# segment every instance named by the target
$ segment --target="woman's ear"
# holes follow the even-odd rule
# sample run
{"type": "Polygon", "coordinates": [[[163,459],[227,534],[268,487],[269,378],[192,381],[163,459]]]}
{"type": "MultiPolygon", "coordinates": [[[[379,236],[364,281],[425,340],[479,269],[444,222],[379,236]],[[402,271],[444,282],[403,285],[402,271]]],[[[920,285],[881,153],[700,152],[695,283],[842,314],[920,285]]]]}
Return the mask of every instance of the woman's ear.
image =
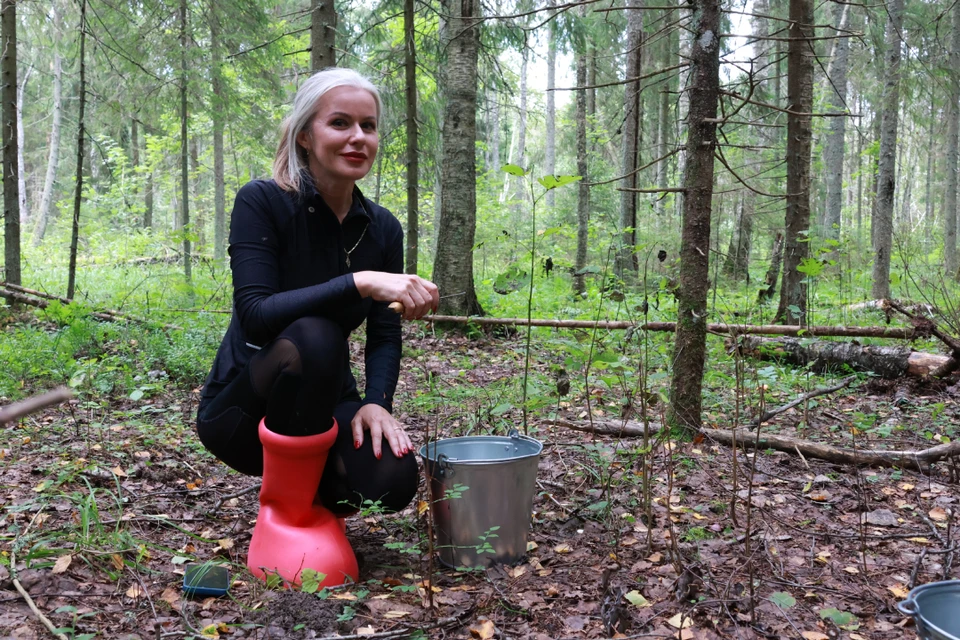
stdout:
{"type": "Polygon", "coordinates": [[[309,148],[310,136],[308,129],[304,129],[299,132],[296,137],[296,141],[299,146],[305,149],[309,148]]]}

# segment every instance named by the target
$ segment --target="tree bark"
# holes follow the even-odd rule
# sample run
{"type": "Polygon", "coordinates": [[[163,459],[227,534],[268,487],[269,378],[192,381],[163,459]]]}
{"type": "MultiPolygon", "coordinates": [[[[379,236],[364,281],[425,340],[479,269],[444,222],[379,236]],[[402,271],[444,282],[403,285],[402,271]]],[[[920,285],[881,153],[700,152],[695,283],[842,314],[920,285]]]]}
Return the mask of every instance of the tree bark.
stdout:
{"type": "MultiPolygon", "coordinates": [[[[673,124],[670,120],[670,79],[666,78],[659,86],[659,98],[657,112],[657,157],[662,158],[668,154],[670,143],[670,130],[673,124]]],[[[669,185],[669,158],[658,161],[656,168],[657,188],[666,189],[669,185]]],[[[673,41],[672,37],[661,37],[661,68],[667,68],[672,66],[673,54],[671,47],[673,41]]],[[[664,215],[665,197],[658,197],[655,202],[655,211],[658,216],[664,215]]],[[[663,24],[669,24],[673,22],[673,11],[668,9],[663,14],[663,24]]]]}
{"type": "Polygon", "coordinates": [[[784,239],[782,233],[777,233],[771,253],[769,266],[765,276],[765,288],[760,290],[758,294],[758,302],[763,302],[772,298],[776,291],[777,282],[778,282],[783,259],[784,243],[784,239]]]}
{"type": "Polygon", "coordinates": [[[418,268],[419,220],[419,160],[417,111],[418,105],[418,97],[416,77],[416,46],[414,25],[415,19],[414,0],[404,0],[405,83],[406,103],[406,180],[407,212],[406,245],[406,273],[416,275],[418,268]]]}
{"type": "Polygon", "coordinates": [[[224,141],[225,118],[224,114],[226,103],[222,73],[223,57],[222,45],[220,39],[220,8],[216,0],[211,0],[209,6],[209,24],[211,40],[212,60],[211,74],[212,108],[211,118],[213,142],[214,221],[214,241],[213,253],[215,262],[223,262],[226,258],[227,232],[225,188],[224,141]]]}
{"type": "Polygon", "coordinates": [[[478,0],[445,0],[444,11],[449,17],[444,34],[444,48],[447,54],[442,71],[446,99],[443,124],[443,159],[441,171],[440,219],[433,277],[441,292],[452,295],[440,301],[440,312],[450,314],[475,315],[483,314],[475,293],[473,266],[473,250],[476,228],[476,101],[480,6],[478,0]]]}
{"type": "MultiPolygon", "coordinates": [[[[584,296],[586,292],[585,269],[587,265],[590,211],[590,193],[589,189],[586,118],[586,104],[587,98],[585,90],[577,90],[576,95],[576,122],[577,172],[583,178],[578,182],[577,217],[577,244],[574,269],[573,286],[575,295],[579,298],[584,296]]],[[[582,50],[577,53],[576,66],[577,87],[586,85],[587,69],[586,52],[582,50]]],[[[581,7],[581,17],[586,13],[581,7]]]]}
{"type": "Polygon", "coordinates": [[[180,61],[181,65],[180,92],[180,146],[181,155],[180,160],[181,196],[181,227],[183,235],[182,246],[185,279],[188,284],[192,281],[192,268],[190,230],[189,195],[189,153],[187,95],[187,48],[188,44],[187,27],[187,0],[181,0],[179,9],[180,31],[180,61]]]}
{"type": "Polygon", "coordinates": [[[39,246],[44,237],[51,214],[51,205],[54,186],[58,169],[62,114],[62,59],[59,52],[60,38],[62,27],[59,10],[59,2],[53,2],[52,6],[54,30],[53,75],[53,101],[51,117],[51,127],[49,139],[48,160],[42,193],[36,217],[32,243],[34,247],[39,246]]]}
{"type": "Polygon", "coordinates": [[[314,72],[336,65],[335,40],[338,18],[335,8],[334,0],[311,0],[311,67],[314,72]]]}
{"type": "MultiPolygon", "coordinates": [[[[547,54],[546,105],[545,142],[544,174],[553,176],[556,172],[556,119],[555,96],[556,59],[557,47],[557,27],[556,18],[552,11],[553,18],[549,23],[547,37],[547,54]]],[[[548,208],[552,208],[555,204],[555,190],[549,190],[546,194],[545,200],[548,208]]],[[[556,0],[547,0],[547,6],[551,9],[556,6],[556,0]]]]}
{"type": "MultiPolygon", "coordinates": [[[[946,181],[944,199],[944,255],[946,272],[952,275],[956,273],[958,267],[957,232],[958,210],[957,202],[958,190],[958,161],[960,161],[960,6],[954,5],[953,10],[952,34],[947,77],[947,106],[946,181]]],[[[932,156],[933,145],[928,155],[932,156]]]]}
{"type": "MultiPolygon", "coordinates": [[[[72,300],[75,294],[77,257],[79,234],[79,224],[82,196],[85,131],[86,79],[85,48],[86,22],[86,0],[81,0],[80,27],[80,44],[79,67],[77,155],[75,185],[69,256],[67,298],[72,300]]],[[[7,281],[16,284],[21,282],[11,280],[8,274],[7,281]]]]}
{"type": "Polygon", "coordinates": [[[17,141],[17,174],[19,214],[22,227],[29,218],[29,213],[25,180],[26,176],[23,153],[24,132],[23,125],[23,105],[24,93],[33,68],[28,67],[25,72],[17,90],[16,111],[17,141]]]}
{"type": "Polygon", "coordinates": [[[17,29],[16,0],[1,0],[0,5],[0,49],[2,53],[0,64],[0,75],[2,79],[0,117],[2,121],[2,143],[5,261],[5,277],[8,281],[21,284],[21,263],[19,198],[17,158],[19,145],[17,130],[17,29]]]}
{"type": "Polygon", "coordinates": [[[801,338],[766,338],[754,336],[740,336],[737,347],[742,355],[764,360],[774,360],[802,367],[810,364],[814,371],[820,372],[849,370],[874,373],[884,378],[892,379],[908,375],[913,376],[929,375],[947,363],[952,358],[945,355],[917,352],[907,347],[866,346],[851,342],[814,341],[801,338]]]}
{"type": "MultiPolygon", "coordinates": [[[[830,129],[825,142],[824,157],[826,178],[825,233],[828,238],[839,239],[842,220],[841,216],[845,146],[845,117],[833,117],[829,123],[830,129]]],[[[837,3],[834,7],[838,39],[834,41],[834,54],[830,62],[828,78],[829,83],[828,94],[831,98],[831,113],[842,113],[848,110],[846,103],[847,93],[847,72],[849,53],[848,39],[844,35],[849,23],[849,5],[837,3]]]]}
{"type": "Polygon", "coordinates": [[[810,178],[812,134],[813,78],[814,55],[810,39],[814,36],[814,13],[812,0],[790,0],[790,16],[788,60],[788,108],[792,113],[788,114],[786,159],[787,163],[784,263],[779,307],[776,314],[776,321],[788,324],[806,324],[806,275],[796,270],[809,254],[810,202],[810,178]]]}
{"type": "Polygon", "coordinates": [[[693,5],[694,27],[691,63],[690,111],[687,120],[687,163],[685,167],[678,298],[678,315],[670,396],[669,423],[690,430],[699,427],[701,421],[702,381],[705,359],[705,340],[707,324],[707,294],[709,275],[710,234],[716,140],[716,121],[719,93],[719,40],[720,0],[694,0],[693,5]]]}
{"type": "MultiPolygon", "coordinates": [[[[620,194],[620,214],[621,246],[618,251],[616,268],[617,274],[624,281],[635,282],[638,272],[638,262],[635,254],[638,193],[634,191],[638,186],[639,177],[637,173],[641,131],[641,91],[640,80],[624,84],[624,123],[622,129],[621,148],[622,152],[621,173],[624,177],[621,183],[623,189],[620,194]]],[[[632,9],[627,10],[627,44],[625,78],[638,78],[642,73],[643,15],[642,0],[629,0],[627,6],[632,9]]]]}
{"type": "Polygon", "coordinates": [[[874,251],[872,298],[890,298],[890,272],[893,226],[893,213],[896,184],[896,170],[899,97],[903,0],[891,0],[888,4],[885,46],[886,67],[882,103],[882,115],[877,180],[877,195],[873,211],[874,251]]]}
{"type": "Polygon", "coordinates": [[[747,202],[749,197],[742,190],[739,195],[739,200],[734,227],[724,265],[724,273],[738,281],[743,279],[748,283],[750,282],[749,271],[749,261],[751,246],[752,226],[753,222],[752,211],[748,211],[747,202]]]}

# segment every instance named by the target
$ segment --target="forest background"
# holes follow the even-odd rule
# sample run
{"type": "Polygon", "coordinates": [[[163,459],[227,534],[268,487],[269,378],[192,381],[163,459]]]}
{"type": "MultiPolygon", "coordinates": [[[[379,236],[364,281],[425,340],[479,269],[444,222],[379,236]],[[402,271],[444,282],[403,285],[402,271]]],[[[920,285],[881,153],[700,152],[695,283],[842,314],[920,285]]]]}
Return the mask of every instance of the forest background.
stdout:
{"type": "MultiPolygon", "coordinates": [[[[502,430],[560,410],[576,418],[653,419],[692,429],[762,415],[765,401],[811,391],[820,372],[730,357],[707,323],[805,326],[895,323],[925,352],[942,346],[873,300],[896,298],[920,304],[948,334],[960,335],[956,230],[960,125],[960,7],[945,2],[817,3],[807,0],[650,5],[639,0],[574,2],[263,2],[251,0],[3,2],[0,114],[3,135],[4,273],[0,294],[8,300],[0,349],[0,396],[9,401],[61,383],[73,388],[81,411],[62,424],[97,429],[147,413],[188,430],[197,393],[226,325],[232,298],[226,244],[231,196],[250,179],[269,177],[280,122],[300,81],[332,63],[356,68],[378,84],[385,102],[378,160],[361,187],[367,196],[392,210],[406,227],[406,268],[440,284],[443,313],[589,321],[676,322],[669,332],[536,329],[519,342],[510,331],[494,339],[492,361],[505,369],[472,393],[465,381],[478,362],[461,354],[438,383],[435,356],[420,341],[435,334],[418,324],[406,352],[418,368],[407,399],[414,422],[431,415],[451,431],[502,430]]],[[[831,427],[833,435],[868,432],[882,448],[908,436],[935,445],[955,438],[956,415],[942,396],[916,401],[922,427],[889,426],[871,408],[831,427]]],[[[474,323],[467,334],[481,343],[486,339],[474,323]]],[[[810,427],[807,403],[798,425],[810,427]]],[[[23,451],[27,441],[0,451],[23,451]]]]}

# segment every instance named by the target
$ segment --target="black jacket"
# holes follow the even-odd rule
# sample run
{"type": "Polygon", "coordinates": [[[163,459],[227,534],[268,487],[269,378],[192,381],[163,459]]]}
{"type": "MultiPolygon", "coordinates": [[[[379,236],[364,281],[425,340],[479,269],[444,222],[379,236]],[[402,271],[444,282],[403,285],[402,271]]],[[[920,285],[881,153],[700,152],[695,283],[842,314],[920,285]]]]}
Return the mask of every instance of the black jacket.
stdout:
{"type": "MultiPolygon", "coordinates": [[[[399,373],[401,349],[401,318],[387,308],[387,304],[360,297],[352,273],[367,270],[403,273],[403,230],[390,211],[371,202],[355,188],[353,205],[341,225],[308,179],[299,195],[282,190],[273,180],[255,180],[243,186],[237,194],[231,218],[229,245],[234,292],[233,316],[202,392],[201,406],[213,398],[242,371],[258,348],[266,345],[294,320],[306,316],[324,316],[341,325],[345,338],[365,320],[367,324],[365,352],[366,386],[363,403],[376,403],[390,411],[399,373]],[[348,267],[346,251],[351,250],[348,267]]],[[[347,362],[341,400],[360,399],[356,383],[347,362]]]]}

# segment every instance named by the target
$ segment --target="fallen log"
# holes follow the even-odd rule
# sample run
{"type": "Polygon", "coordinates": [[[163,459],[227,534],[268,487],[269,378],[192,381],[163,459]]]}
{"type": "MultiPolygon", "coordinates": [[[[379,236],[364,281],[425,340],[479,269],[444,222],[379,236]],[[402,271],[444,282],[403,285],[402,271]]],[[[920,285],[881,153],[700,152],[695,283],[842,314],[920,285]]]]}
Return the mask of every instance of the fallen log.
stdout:
{"type": "Polygon", "coordinates": [[[754,336],[740,336],[736,345],[727,345],[737,349],[741,355],[759,359],[780,361],[799,366],[810,364],[815,371],[849,370],[874,373],[882,377],[892,379],[904,376],[929,376],[946,365],[953,359],[949,356],[914,351],[908,347],[867,346],[846,342],[813,341],[790,338],[765,338],[754,336]]]}
{"type": "MultiPolygon", "coordinates": [[[[710,323],[706,326],[709,333],[739,335],[753,334],[762,335],[843,337],[862,337],[908,339],[914,339],[916,331],[911,327],[805,326],[796,325],[749,325],[710,323]]],[[[627,321],[554,320],[548,319],[503,318],[467,316],[429,315],[422,318],[423,321],[445,323],[514,326],[533,326],[557,328],[612,329],[629,329],[660,332],[675,332],[676,322],[657,322],[639,323],[627,321]]]]}
{"type": "Polygon", "coordinates": [[[55,390],[25,399],[21,401],[0,409],[0,426],[34,412],[50,406],[58,404],[71,398],[73,394],[69,388],[65,387],[60,387],[55,390]]]}
{"type": "MultiPolygon", "coordinates": [[[[73,303],[70,299],[29,289],[0,281],[0,297],[16,302],[42,309],[46,308],[52,300],[67,304],[73,303]]],[[[99,320],[111,322],[130,322],[139,324],[158,325],[166,329],[180,329],[176,326],[152,321],[123,314],[119,312],[108,310],[91,311],[91,316],[99,320]]]]}

